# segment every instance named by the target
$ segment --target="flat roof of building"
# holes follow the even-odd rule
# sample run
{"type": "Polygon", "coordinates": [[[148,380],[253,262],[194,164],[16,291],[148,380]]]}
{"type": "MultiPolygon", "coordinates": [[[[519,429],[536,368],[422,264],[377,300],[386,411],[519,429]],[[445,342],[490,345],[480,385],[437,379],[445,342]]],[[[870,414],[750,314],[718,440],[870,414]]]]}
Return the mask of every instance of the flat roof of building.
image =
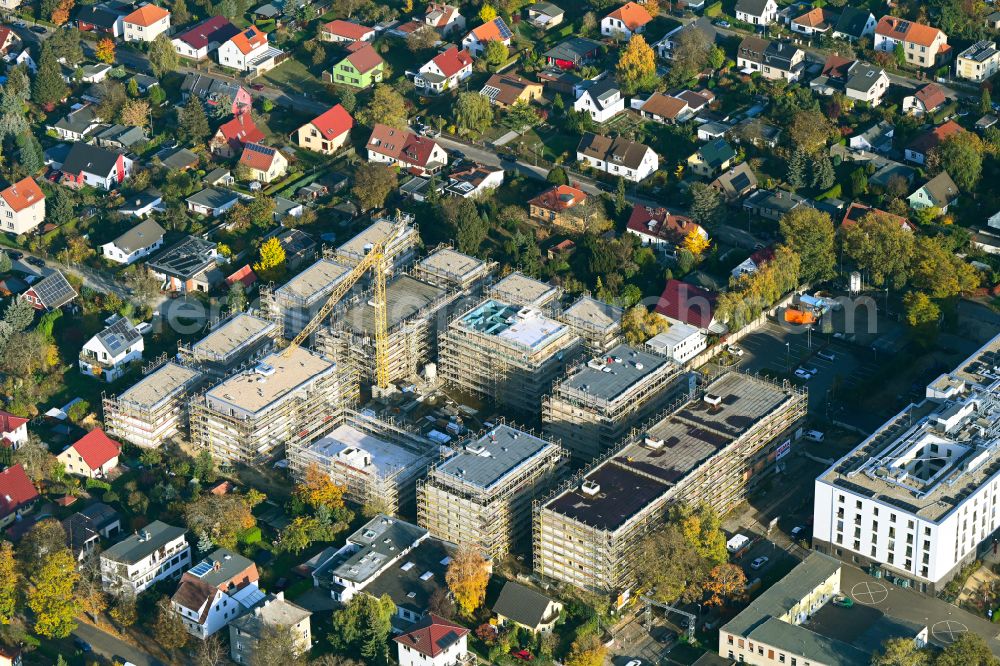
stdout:
{"type": "Polygon", "coordinates": [[[551,301],[559,295],[561,289],[557,287],[530,277],[518,272],[513,272],[492,286],[490,292],[492,296],[505,302],[520,305],[531,305],[539,307],[551,301]]]}
{"type": "Polygon", "coordinates": [[[288,351],[276,352],[265,357],[257,367],[269,370],[270,374],[260,374],[256,368],[241,373],[219,384],[207,392],[206,396],[214,401],[221,402],[251,413],[256,413],[289,394],[318,376],[336,368],[334,363],[319,355],[301,347],[296,347],[288,351]]]}
{"type": "Polygon", "coordinates": [[[350,267],[332,260],[323,258],[318,261],[308,268],[291,279],[275,291],[276,296],[304,301],[310,303],[325,295],[330,293],[351,269],[350,267]]]}
{"type": "Polygon", "coordinates": [[[449,247],[442,247],[417,263],[419,267],[428,272],[447,277],[457,282],[462,282],[474,278],[476,274],[485,271],[488,264],[484,261],[457,251],[449,247]]]}
{"type": "Polygon", "coordinates": [[[202,375],[200,371],[177,364],[173,362],[168,362],[129,388],[118,396],[119,401],[131,403],[141,407],[152,408],[178,394],[188,386],[200,379],[202,375]]]}
{"type": "Polygon", "coordinates": [[[541,456],[552,452],[558,449],[558,445],[505,424],[500,424],[476,439],[468,442],[463,449],[440,464],[434,474],[444,475],[484,490],[488,490],[541,456]]]}
{"type": "Polygon", "coordinates": [[[654,375],[662,368],[671,363],[663,356],[635,348],[625,344],[619,344],[604,355],[578,367],[564,380],[556,390],[560,392],[565,390],[606,401],[611,402],[622,396],[647,377],[654,375]]]}
{"type": "Polygon", "coordinates": [[[957,367],[951,374],[959,378],[974,384],[987,385],[991,383],[994,377],[1000,375],[1000,335],[998,335],[985,344],[957,367]]]}
{"type": "Polygon", "coordinates": [[[227,357],[237,351],[246,344],[275,330],[277,326],[272,322],[268,321],[247,313],[241,313],[227,321],[192,346],[192,351],[198,356],[227,357]]]}
{"type": "MultiPolygon", "coordinates": [[[[443,289],[407,275],[398,275],[386,284],[386,303],[387,326],[390,330],[397,325],[414,317],[429,314],[429,306],[448,292],[443,289]]],[[[368,299],[354,301],[342,314],[335,317],[335,321],[349,327],[357,333],[373,333],[375,329],[375,309],[368,299]]]]}
{"type": "Polygon", "coordinates": [[[595,494],[584,493],[579,484],[564,491],[546,504],[545,508],[574,520],[599,529],[612,531],[664,494],[670,488],[667,484],[637,473],[613,463],[607,463],[599,466],[584,477],[587,481],[597,484],[600,490],[595,494]]]}
{"type": "Polygon", "coordinates": [[[336,458],[350,449],[360,449],[371,455],[371,465],[375,467],[379,473],[392,473],[415,463],[419,460],[420,456],[397,444],[382,439],[358,429],[350,424],[344,423],[322,438],[309,445],[307,450],[320,456],[331,458],[336,458]]]}
{"type": "MultiPolygon", "coordinates": [[[[396,225],[394,221],[386,219],[379,219],[340,246],[337,251],[358,260],[365,255],[369,246],[382,241],[391,235],[396,225]]],[[[415,231],[412,226],[407,225],[404,230],[394,241],[389,244],[390,254],[392,249],[415,241],[414,237],[415,231]]]]}
{"type": "Polygon", "coordinates": [[[605,331],[620,327],[623,309],[603,302],[588,296],[582,296],[574,303],[566,308],[560,318],[564,321],[573,325],[605,331]]]}
{"type": "Polygon", "coordinates": [[[534,350],[543,347],[566,330],[566,325],[543,315],[536,309],[489,299],[463,315],[460,320],[465,327],[480,333],[496,337],[507,342],[534,350]]]}
{"type": "Polygon", "coordinates": [[[381,573],[388,562],[398,557],[400,552],[427,536],[428,531],[422,527],[381,514],[364,525],[348,538],[348,543],[356,545],[360,548],[335,566],[333,571],[336,576],[357,583],[362,583],[381,573]]]}

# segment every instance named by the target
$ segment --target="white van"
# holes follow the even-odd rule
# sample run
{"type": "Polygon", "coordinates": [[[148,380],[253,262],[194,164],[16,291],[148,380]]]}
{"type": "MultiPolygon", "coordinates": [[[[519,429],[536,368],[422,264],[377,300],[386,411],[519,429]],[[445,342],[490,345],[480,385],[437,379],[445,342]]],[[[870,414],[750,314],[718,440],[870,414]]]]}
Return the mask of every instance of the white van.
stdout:
{"type": "Polygon", "coordinates": [[[816,442],[823,442],[825,436],[823,432],[815,430],[807,430],[803,436],[807,439],[816,442]]]}

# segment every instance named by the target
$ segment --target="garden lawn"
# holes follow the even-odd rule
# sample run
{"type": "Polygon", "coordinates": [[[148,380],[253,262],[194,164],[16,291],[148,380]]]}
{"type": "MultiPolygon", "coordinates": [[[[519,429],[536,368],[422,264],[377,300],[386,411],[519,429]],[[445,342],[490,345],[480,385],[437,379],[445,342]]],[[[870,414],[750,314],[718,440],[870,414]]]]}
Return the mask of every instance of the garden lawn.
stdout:
{"type": "Polygon", "coordinates": [[[266,73],[261,77],[268,83],[283,90],[306,95],[321,97],[326,96],[326,89],[322,81],[309,71],[304,64],[293,58],[289,58],[275,68],[266,73]]]}

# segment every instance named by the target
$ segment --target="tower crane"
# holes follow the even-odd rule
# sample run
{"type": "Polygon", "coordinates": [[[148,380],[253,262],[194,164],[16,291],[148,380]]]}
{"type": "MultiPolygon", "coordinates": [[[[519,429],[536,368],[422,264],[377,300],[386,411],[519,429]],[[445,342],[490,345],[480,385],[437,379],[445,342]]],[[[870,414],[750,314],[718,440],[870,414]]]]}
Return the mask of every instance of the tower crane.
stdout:
{"type": "Polygon", "coordinates": [[[373,303],[375,310],[375,375],[377,388],[384,390],[389,388],[387,312],[386,294],[387,252],[388,245],[401,235],[405,228],[405,223],[398,218],[390,233],[372,245],[368,252],[334,289],[326,301],[313,317],[291,342],[281,355],[287,356],[304,342],[322,323],[331,313],[336,306],[364,274],[371,270],[373,275],[374,291],[373,303]]]}

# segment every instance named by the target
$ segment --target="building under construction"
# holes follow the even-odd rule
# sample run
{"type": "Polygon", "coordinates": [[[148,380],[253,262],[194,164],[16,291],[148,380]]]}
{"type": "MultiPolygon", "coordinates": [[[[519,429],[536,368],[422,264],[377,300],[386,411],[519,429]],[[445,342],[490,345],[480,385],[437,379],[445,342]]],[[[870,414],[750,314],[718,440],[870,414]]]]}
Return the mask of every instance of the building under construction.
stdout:
{"type": "Polygon", "coordinates": [[[446,541],[477,547],[485,555],[498,560],[512,550],[519,538],[528,535],[531,519],[531,505],[534,499],[547,491],[555,481],[564,459],[562,448],[555,443],[501,423],[480,437],[468,441],[461,450],[435,466],[424,480],[418,483],[418,523],[436,537],[446,541]]]}
{"type": "MultiPolygon", "coordinates": [[[[386,283],[388,376],[390,382],[413,379],[424,365],[436,358],[439,329],[444,327],[451,313],[450,307],[459,299],[461,293],[419,280],[407,274],[399,274],[386,283]]],[[[375,308],[370,294],[361,294],[341,304],[331,316],[329,327],[323,329],[317,334],[316,347],[345,367],[349,366],[363,380],[374,383],[376,366],[375,308]]]]}
{"type": "Polygon", "coordinates": [[[340,246],[332,253],[335,260],[352,268],[360,263],[373,245],[382,241],[391,235],[395,234],[385,248],[385,256],[391,270],[401,270],[410,266],[416,258],[420,245],[420,239],[417,228],[412,222],[412,216],[404,216],[397,221],[385,218],[377,220],[355,236],[340,246]],[[403,229],[396,234],[396,226],[398,222],[405,222],[403,229]]]}
{"type": "Polygon", "coordinates": [[[516,305],[489,299],[452,320],[440,343],[439,370],[443,378],[460,388],[535,417],[540,412],[542,396],[551,388],[553,382],[577,357],[582,347],[580,339],[564,324],[548,317],[535,308],[516,305]]]}
{"type": "Polygon", "coordinates": [[[647,532],[662,524],[668,506],[679,501],[694,505],[704,501],[723,515],[744,499],[750,490],[774,468],[774,462],[786,455],[807,411],[807,395],[803,389],[737,373],[726,373],[709,385],[701,395],[680,403],[643,432],[581,474],[547,500],[534,505],[534,570],[539,574],[595,592],[615,595],[621,602],[633,589],[635,557],[647,532]]]}
{"type": "Polygon", "coordinates": [[[292,347],[285,351],[268,355],[259,364],[220,383],[191,400],[191,434],[194,444],[209,450],[215,459],[232,463],[259,464],[283,453],[286,444],[297,440],[310,441],[322,435],[338,421],[343,419],[345,393],[337,366],[332,360],[301,347],[292,347]]]}
{"type": "Polygon", "coordinates": [[[553,386],[552,392],[543,400],[542,417],[545,432],[563,445],[575,460],[589,462],[616,445],[627,435],[630,429],[650,418],[665,407],[671,399],[675,399],[680,367],[662,355],[621,344],[606,353],[577,366],[553,386]]]}
{"type": "Polygon", "coordinates": [[[262,286],[260,294],[261,309],[270,317],[281,322],[283,336],[288,339],[293,339],[312,319],[334,290],[349,274],[351,266],[325,257],[292,278],[282,286],[274,289],[262,286]]]}
{"type": "Polygon", "coordinates": [[[276,335],[279,335],[279,326],[273,322],[248,313],[238,313],[217,324],[209,334],[193,345],[178,344],[178,352],[181,362],[190,367],[197,368],[211,378],[222,379],[231,374],[241,366],[255,361],[273,349],[276,335]]]}
{"type": "Polygon", "coordinates": [[[447,289],[460,291],[470,294],[478,293],[491,277],[495,264],[484,261],[459,252],[448,246],[441,246],[416,263],[412,275],[416,278],[428,283],[447,289]]]}
{"type": "Polygon", "coordinates": [[[621,322],[623,314],[622,308],[605,303],[584,294],[575,302],[564,310],[558,318],[571,327],[576,334],[583,339],[588,350],[595,355],[602,355],[621,342],[621,322]]]}
{"type": "Polygon", "coordinates": [[[137,383],[116,397],[104,397],[103,402],[103,416],[106,432],[141,447],[154,448],[174,437],[186,438],[188,434],[188,398],[206,379],[200,371],[172,362],[168,362],[149,374],[137,383]]]}
{"type": "Polygon", "coordinates": [[[536,308],[545,312],[553,312],[558,306],[560,298],[563,292],[561,288],[535,279],[518,272],[512,272],[491,286],[489,290],[489,296],[497,300],[516,305],[536,308]]]}
{"type": "Polygon", "coordinates": [[[345,496],[356,504],[378,507],[381,512],[398,515],[404,505],[412,509],[415,499],[416,481],[437,457],[438,446],[434,442],[395,423],[347,409],[342,422],[325,436],[315,441],[293,440],[288,447],[289,468],[295,478],[301,479],[309,465],[315,465],[330,476],[334,483],[345,488],[345,496]]]}

